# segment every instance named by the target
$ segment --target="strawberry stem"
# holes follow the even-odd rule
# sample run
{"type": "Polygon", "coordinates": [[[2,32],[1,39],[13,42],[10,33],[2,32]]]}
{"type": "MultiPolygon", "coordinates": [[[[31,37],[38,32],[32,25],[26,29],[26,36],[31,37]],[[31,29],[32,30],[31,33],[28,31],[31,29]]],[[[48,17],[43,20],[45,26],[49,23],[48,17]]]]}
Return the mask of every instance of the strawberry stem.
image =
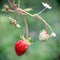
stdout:
{"type": "Polygon", "coordinates": [[[26,28],[26,36],[28,39],[28,26],[25,16],[23,17],[24,19],[23,18],[26,28]]]}
{"type": "MultiPolygon", "coordinates": [[[[53,31],[53,30],[49,24],[40,16],[37,14],[31,14],[28,12],[20,8],[18,9],[20,10],[17,10],[18,7],[14,5],[13,4],[11,1],[12,0],[8,0],[11,5],[12,5],[14,9],[17,13],[21,14],[21,12],[22,12],[30,16],[38,19],[44,23],[45,23],[46,27],[47,25],[51,31],[52,33],[53,31]],[[14,8],[15,6],[16,8],[16,9],[14,8]]],[[[25,17],[24,19],[26,27],[27,35],[28,37],[28,26],[26,22],[25,17]]],[[[39,15],[41,13],[40,11],[39,15]]],[[[45,10],[44,8],[43,11],[45,10]]],[[[22,15],[23,15],[23,14],[22,13],[22,15]]]]}
{"type": "Polygon", "coordinates": [[[47,27],[50,27],[48,28],[52,31],[50,32],[53,32],[53,30],[49,24],[40,16],[36,14],[34,16],[43,22],[44,22],[47,27]]]}
{"type": "Polygon", "coordinates": [[[46,10],[46,8],[43,9],[39,12],[35,14],[39,14],[38,15],[40,14],[46,10]]]}
{"type": "Polygon", "coordinates": [[[18,0],[18,9],[20,6],[20,0],[18,0]]]}

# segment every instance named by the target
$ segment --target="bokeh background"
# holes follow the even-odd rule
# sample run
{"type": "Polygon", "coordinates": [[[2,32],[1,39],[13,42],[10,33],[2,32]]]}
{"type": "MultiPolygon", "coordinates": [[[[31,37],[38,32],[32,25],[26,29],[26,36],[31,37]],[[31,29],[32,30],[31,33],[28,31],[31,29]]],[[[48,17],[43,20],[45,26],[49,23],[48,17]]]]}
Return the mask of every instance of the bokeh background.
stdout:
{"type": "MultiPolygon", "coordinates": [[[[35,42],[34,43],[28,50],[24,55],[20,56],[18,56],[16,55],[14,47],[16,42],[20,39],[19,35],[23,33],[25,34],[25,26],[23,21],[23,17],[21,16],[17,16],[19,15],[15,13],[3,12],[2,9],[4,8],[4,4],[8,3],[8,0],[0,0],[0,60],[60,60],[60,0],[21,0],[21,4],[20,5],[22,9],[28,8],[32,8],[34,10],[29,12],[32,14],[36,13],[38,12],[44,8],[41,3],[44,2],[45,2],[52,6],[52,9],[50,10],[46,9],[48,10],[46,10],[42,13],[39,15],[41,16],[47,21],[52,28],[53,28],[54,32],[56,32],[57,36],[54,38],[52,38],[43,42],[39,41],[38,35],[39,35],[40,30],[45,29],[45,25],[37,19],[31,17],[27,15],[26,18],[28,23],[29,29],[29,35],[33,38],[35,42]],[[9,23],[9,17],[12,17],[18,20],[18,22],[22,27],[20,29],[16,28],[9,23]]],[[[17,4],[17,2],[19,0],[15,0],[17,4]]]]}

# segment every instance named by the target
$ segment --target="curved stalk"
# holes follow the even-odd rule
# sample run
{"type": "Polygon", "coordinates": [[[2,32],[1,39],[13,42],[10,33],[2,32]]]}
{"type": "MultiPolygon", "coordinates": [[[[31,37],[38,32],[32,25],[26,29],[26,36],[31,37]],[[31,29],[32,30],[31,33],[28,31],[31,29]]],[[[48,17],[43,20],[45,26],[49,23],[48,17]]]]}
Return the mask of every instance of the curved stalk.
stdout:
{"type": "Polygon", "coordinates": [[[23,17],[24,19],[23,18],[26,28],[26,36],[28,39],[28,26],[25,16],[23,17]]]}
{"type": "Polygon", "coordinates": [[[52,33],[53,31],[53,30],[47,22],[40,16],[36,14],[35,17],[39,19],[40,20],[45,23],[46,27],[49,27],[52,33]]]}

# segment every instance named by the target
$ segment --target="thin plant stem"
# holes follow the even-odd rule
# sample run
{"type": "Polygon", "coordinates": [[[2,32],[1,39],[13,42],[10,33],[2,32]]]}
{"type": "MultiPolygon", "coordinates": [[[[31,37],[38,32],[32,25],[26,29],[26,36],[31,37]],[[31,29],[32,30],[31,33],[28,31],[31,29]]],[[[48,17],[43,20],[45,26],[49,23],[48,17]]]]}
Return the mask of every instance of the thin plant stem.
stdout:
{"type": "Polygon", "coordinates": [[[37,18],[43,22],[45,23],[45,25],[49,27],[52,33],[53,31],[53,30],[47,22],[40,16],[36,14],[36,18],[37,18]]]}
{"type": "Polygon", "coordinates": [[[20,6],[20,0],[18,0],[18,9],[20,6]]]}
{"type": "Polygon", "coordinates": [[[13,4],[15,4],[15,0],[13,0],[13,4]]]}
{"type": "Polygon", "coordinates": [[[46,8],[43,9],[39,12],[35,14],[39,14],[38,15],[40,14],[46,10],[46,8]]]}
{"type": "MultiPolygon", "coordinates": [[[[14,10],[20,14],[19,12],[21,11],[22,13],[22,11],[26,14],[32,17],[36,18],[45,23],[46,26],[48,26],[52,33],[53,31],[53,30],[49,24],[40,16],[37,14],[31,14],[20,8],[18,9],[20,10],[16,10],[16,9],[14,10]]],[[[14,7],[12,3],[10,2],[10,4],[14,7]]],[[[27,34],[28,36],[28,32],[27,30],[27,34]]],[[[24,17],[24,19],[25,19],[25,18],[24,17]]],[[[9,0],[9,1],[10,1],[10,0],[9,0]]]]}
{"type": "Polygon", "coordinates": [[[26,36],[28,39],[28,26],[25,16],[23,16],[24,20],[23,18],[26,28],[26,36]]]}
{"type": "Polygon", "coordinates": [[[12,1],[8,0],[9,3],[11,7],[13,7],[12,4],[13,4],[12,1]]]}

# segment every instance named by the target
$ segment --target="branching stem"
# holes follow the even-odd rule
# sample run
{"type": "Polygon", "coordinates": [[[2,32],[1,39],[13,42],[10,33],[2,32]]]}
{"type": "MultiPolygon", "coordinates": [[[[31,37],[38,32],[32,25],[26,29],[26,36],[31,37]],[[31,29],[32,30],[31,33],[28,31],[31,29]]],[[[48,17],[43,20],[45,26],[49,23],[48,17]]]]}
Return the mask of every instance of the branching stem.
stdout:
{"type": "MultiPolygon", "coordinates": [[[[46,8],[41,11],[41,12],[38,13],[38,14],[31,14],[20,8],[18,8],[18,7],[13,5],[12,2],[9,0],[10,1],[10,3],[13,7],[17,13],[18,12],[18,13],[23,15],[23,14],[26,14],[30,16],[38,19],[44,23],[45,23],[46,26],[49,27],[50,30],[51,30],[51,32],[53,32],[53,30],[50,26],[41,16],[37,15],[43,12],[46,8]],[[14,7],[16,7],[16,9],[14,7]],[[22,13],[24,13],[22,14],[22,13]],[[18,10],[17,9],[18,9],[18,10]]],[[[27,31],[27,35],[28,35],[28,31],[27,31]]],[[[26,23],[26,20],[25,23],[26,23]]],[[[24,19],[25,20],[25,18],[24,19]]],[[[28,30],[28,29],[27,30],[28,30]]]]}

